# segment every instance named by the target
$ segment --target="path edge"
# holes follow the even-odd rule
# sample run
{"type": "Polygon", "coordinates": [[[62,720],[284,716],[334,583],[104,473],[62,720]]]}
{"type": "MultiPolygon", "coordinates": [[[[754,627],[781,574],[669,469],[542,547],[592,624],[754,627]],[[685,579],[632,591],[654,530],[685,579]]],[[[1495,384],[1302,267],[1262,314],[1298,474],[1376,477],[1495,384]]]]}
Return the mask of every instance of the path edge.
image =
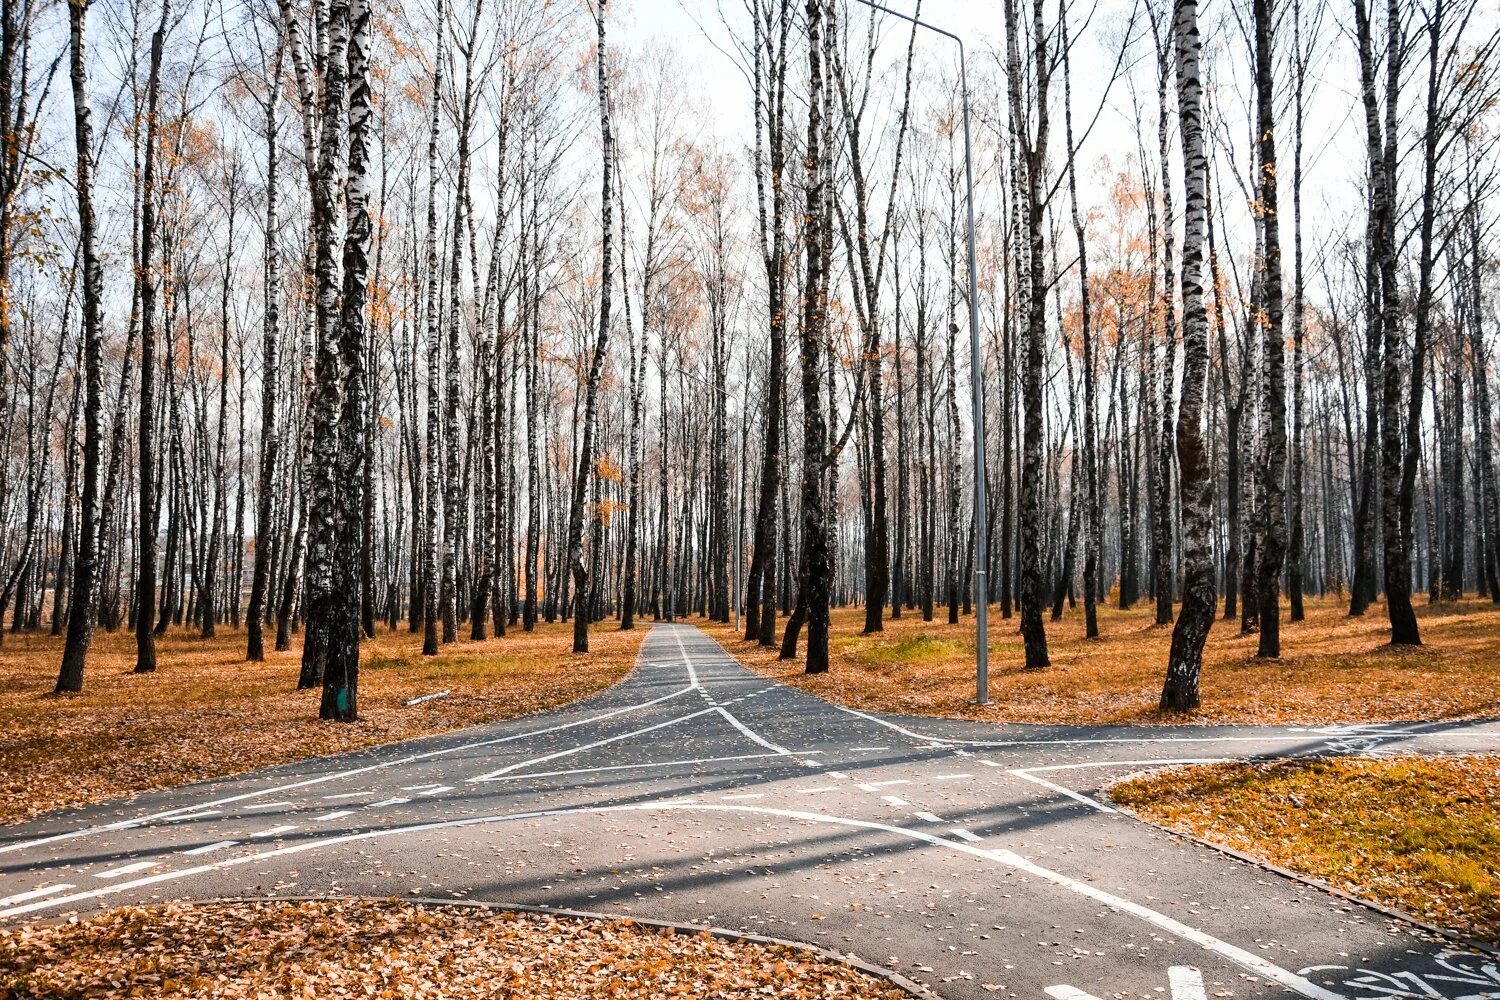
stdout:
{"type": "Polygon", "coordinates": [[[233,904],[365,901],[372,902],[393,902],[422,907],[453,907],[483,910],[498,914],[515,913],[548,915],[571,919],[610,922],[624,921],[647,928],[695,934],[707,934],[717,939],[793,949],[844,965],[871,977],[883,981],[913,997],[931,998],[935,996],[931,989],[898,973],[853,955],[808,942],[744,932],[706,924],[670,921],[636,916],[538,905],[429,897],[410,897],[349,894],[324,896],[308,895],[234,896],[195,900],[178,900],[183,904],[198,907],[233,904]]]}

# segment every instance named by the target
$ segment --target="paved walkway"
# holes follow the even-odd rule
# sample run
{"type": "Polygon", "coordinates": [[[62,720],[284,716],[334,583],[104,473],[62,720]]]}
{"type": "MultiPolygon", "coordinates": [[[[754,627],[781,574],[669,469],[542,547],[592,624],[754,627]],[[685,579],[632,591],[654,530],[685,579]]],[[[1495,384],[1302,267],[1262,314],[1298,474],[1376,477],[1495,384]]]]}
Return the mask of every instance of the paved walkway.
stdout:
{"type": "Polygon", "coordinates": [[[61,813],[0,832],[0,920],[41,919],[129,902],[281,894],[449,897],[569,908],[713,925],[811,942],[893,969],[947,997],[1157,997],[1500,998],[1500,961],[1462,952],[1405,923],[1157,830],[1111,809],[1095,792],[1114,777],[1150,766],[1265,755],[1470,751],[1500,749],[1500,724],[1321,727],[1098,727],[1014,726],[870,715],[839,708],[746,670],[693,626],[653,627],[635,671],[617,687],[554,713],[138,797],[129,803],[61,813]]]}

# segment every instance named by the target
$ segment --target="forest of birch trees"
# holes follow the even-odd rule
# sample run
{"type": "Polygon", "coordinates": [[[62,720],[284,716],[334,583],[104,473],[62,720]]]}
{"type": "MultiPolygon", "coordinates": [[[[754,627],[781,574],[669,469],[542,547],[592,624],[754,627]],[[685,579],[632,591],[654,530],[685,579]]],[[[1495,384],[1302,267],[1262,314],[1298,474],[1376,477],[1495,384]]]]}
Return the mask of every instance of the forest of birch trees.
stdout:
{"type": "Polygon", "coordinates": [[[155,643],[167,631],[235,634],[247,661],[301,647],[300,687],[320,690],[323,718],[355,719],[361,638],[397,628],[422,635],[424,652],[565,620],[580,654],[594,632],[698,616],[740,623],[745,639],[828,671],[832,609],[856,605],[866,633],[899,616],[961,623],[984,592],[997,628],[1021,635],[1025,669],[1046,670],[1051,622],[1133,607],[1173,633],[1161,707],[1193,710],[1209,625],[1230,618],[1272,659],[1293,648],[1308,600],[1388,618],[1392,644],[1421,644],[1416,604],[1500,593],[1500,478],[1495,451],[1497,12],[1491,0],[891,0],[892,13],[852,0],[0,0],[0,632],[49,631],[61,639],[57,691],[83,689],[95,630],[131,632],[139,671],[172,670],[155,643]],[[988,469],[976,510],[975,438],[988,469]]]}

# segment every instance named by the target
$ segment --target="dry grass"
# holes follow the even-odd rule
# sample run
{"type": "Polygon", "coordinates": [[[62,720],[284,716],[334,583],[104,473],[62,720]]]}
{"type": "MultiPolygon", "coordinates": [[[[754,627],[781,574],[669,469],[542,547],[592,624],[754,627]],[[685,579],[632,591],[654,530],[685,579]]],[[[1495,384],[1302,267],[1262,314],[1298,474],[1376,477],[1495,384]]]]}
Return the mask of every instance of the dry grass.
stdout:
{"type": "Polygon", "coordinates": [[[1481,939],[1500,943],[1500,756],[1455,758],[1350,759],[1197,766],[1132,779],[1111,788],[1112,799],[1145,817],[1314,877],[1368,899],[1393,906],[1481,939]]]}
{"type": "Polygon", "coordinates": [[[319,691],[295,691],[300,652],[269,653],[266,663],[244,663],[244,633],[224,628],[213,641],[175,633],[159,641],[159,670],[151,675],[134,675],[134,638],[127,633],[97,634],[81,695],[52,695],[62,642],[45,636],[7,635],[0,657],[0,823],[18,821],[51,809],[89,803],[127,793],[242,772],[254,768],[431,734],[548,709],[604,689],[632,667],[645,630],[622,633],[607,624],[593,630],[589,656],[571,654],[571,625],[541,625],[530,635],[514,630],[506,638],[447,645],[435,659],[420,656],[420,635],[382,631],[364,646],[359,693],[360,721],[345,726],[317,720],[319,691]],[[447,689],[449,696],[408,708],[407,699],[447,689]]]}
{"type": "Polygon", "coordinates": [[[1342,601],[1310,601],[1304,623],[1282,623],[1282,659],[1269,662],[1255,658],[1255,636],[1240,637],[1237,622],[1216,622],[1205,653],[1201,709],[1190,716],[1165,716],[1156,711],[1172,629],[1153,625],[1152,611],[1143,604],[1130,612],[1100,607],[1100,640],[1085,640],[1081,608],[1047,627],[1052,666],[1040,672],[1024,673],[1016,618],[1004,622],[993,608],[990,617],[991,705],[981,710],[967,703],[974,695],[974,629],[972,616],[951,627],[942,607],[935,622],[925,624],[909,612],[878,635],[862,636],[863,609],[835,610],[830,673],[817,678],[804,675],[798,663],[778,663],[774,653],[743,642],[726,625],[708,628],[731,653],[759,671],[851,707],[899,713],[1043,723],[1169,723],[1178,721],[1307,724],[1379,720],[1470,718],[1500,715],[1500,610],[1486,600],[1470,599],[1440,607],[1418,606],[1425,647],[1401,650],[1389,646],[1383,605],[1374,608],[1362,619],[1348,619],[1342,601]]]}
{"type": "Polygon", "coordinates": [[[658,1000],[667,997],[720,998],[894,998],[905,994],[846,966],[797,949],[719,940],[707,935],[654,930],[623,921],[576,920],[455,908],[425,908],[389,901],[232,904],[117,909],[76,924],[0,932],[0,1000],[118,1000],[141,997],[181,1000],[200,998],[275,1000],[370,996],[458,1000],[482,998],[658,1000]]]}

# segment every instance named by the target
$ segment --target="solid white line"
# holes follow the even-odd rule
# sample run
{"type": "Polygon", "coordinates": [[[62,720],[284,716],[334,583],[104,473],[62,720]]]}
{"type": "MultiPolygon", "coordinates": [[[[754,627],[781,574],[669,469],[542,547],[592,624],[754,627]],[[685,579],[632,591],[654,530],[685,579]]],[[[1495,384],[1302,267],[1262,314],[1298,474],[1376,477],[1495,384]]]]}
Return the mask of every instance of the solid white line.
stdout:
{"type": "Polygon", "coordinates": [[[897,806],[908,806],[911,804],[900,797],[893,795],[883,796],[883,800],[892,805],[897,806]]]}
{"type": "Polygon", "coordinates": [[[572,755],[652,732],[714,712],[722,710],[711,707],[591,743],[573,747],[569,749],[515,763],[491,772],[467,779],[471,783],[489,781],[523,768],[572,755]]]}
{"type": "Polygon", "coordinates": [[[950,830],[951,834],[963,840],[973,843],[982,841],[980,837],[963,828],[954,828],[950,830]]]}
{"type": "Polygon", "coordinates": [[[683,688],[647,701],[604,712],[587,718],[488,740],[476,741],[424,752],[250,792],[242,793],[192,805],[178,807],[129,820],[98,826],[85,827],[62,833],[0,846],[1,854],[106,832],[111,832],[165,819],[182,813],[214,806],[219,806],[312,786],[432,758],[575,728],[659,704],[687,693],[696,688],[696,677],[693,687],[683,688]]]}
{"type": "Polygon", "coordinates": [[[771,807],[705,803],[675,806],[660,802],[537,811],[418,824],[335,836],[198,866],[146,876],[133,881],[31,902],[0,911],[0,918],[62,906],[200,874],[334,846],[399,835],[504,822],[575,815],[662,811],[676,808],[717,812],[738,812],[779,817],[813,823],[837,825],[882,832],[996,862],[1081,895],[1121,913],[1140,919],[1167,933],[1212,952],[1261,977],[1277,983],[1312,1000],[1349,1000],[1343,995],[1320,986],[1256,954],[1223,941],[1157,911],[1042,866],[1008,850],[991,850],[921,831],[872,821],[771,807]]]}
{"type": "Polygon", "coordinates": [[[313,817],[313,821],[330,821],[346,817],[353,814],[358,810],[348,809],[336,810],[319,816],[313,817]]]}
{"type": "Polygon", "coordinates": [[[1051,986],[1045,988],[1044,992],[1054,1000],[1099,1000],[1092,995],[1069,985],[1060,984],[1051,986]]]}
{"type": "Polygon", "coordinates": [[[682,641],[681,630],[674,626],[672,631],[684,664],[687,670],[690,682],[690,689],[700,689],[701,685],[691,658],[688,654],[682,641]]]}
{"type": "Polygon", "coordinates": [[[218,842],[209,844],[186,850],[180,852],[181,854],[190,856],[201,855],[217,851],[238,844],[238,840],[223,840],[218,842]]]}
{"type": "Polygon", "coordinates": [[[1012,770],[1007,773],[1044,787],[1048,789],[1103,813],[1117,813],[1115,809],[1090,797],[1045,779],[1029,773],[1024,770],[1012,770]]]}
{"type": "Polygon", "coordinates": [[[100,879],[112,879],[124,875],[144,871],[158,866],[164,863],[158,860],[146,860],[95,873],[94,877],[100,879]]]}
{"type": "Polygon", "coordinates": [[[945,823],[944,819],[930,812],[924,811],[919,811],[914,813],[915,817],[929,823],[938,824],[945,823]]]}
{"type": "Polygon", "coordinates": [[[782,757],[787,755],[768,752],[764,753],[675,760],[634,764],[613,765],[588,768],[534,772],[530,771],[487,780],[498,782],[526,780],[537,778],[579,775],[623,770],[695,765],[709,763],[761,759],[782,757]]]}
{"type": "Polygon", "coordinates": [[[208,809],[196,812],[177,815],[169,818],[162,822],[184,822],[212,816],[221,815],[221,810],[208,809]]]}
{"type": "Polygon", "coordinates": [[[1173,966],[1168,971],[1172,1000],[1208,1000],[1201,972],[1195,967],[1173,966]]]}
{"type": "MultiPolygon", "coordinates": [[[[742,734],[758,745],[779,754],[791,754],[789,750],[765,739],[753,731],[737,718],[733,713],[722,707],[717,707],[716,710],[742,734]]],[[[821,766],[814,762],[813,766],[821,766]]]]}
{"type": "Polygon", "coordinates": [[[20,893],[0,899],[0,906],[24,902],[65,891],[76,887],[75,885],[66,883],[59,883],[20,893]]]}
{"type": "Polygon", "coordinates": [[[277,836],[298,829],[297,825],[280,825],[249,834],[250,838],[263,838],[277,836]]]}

